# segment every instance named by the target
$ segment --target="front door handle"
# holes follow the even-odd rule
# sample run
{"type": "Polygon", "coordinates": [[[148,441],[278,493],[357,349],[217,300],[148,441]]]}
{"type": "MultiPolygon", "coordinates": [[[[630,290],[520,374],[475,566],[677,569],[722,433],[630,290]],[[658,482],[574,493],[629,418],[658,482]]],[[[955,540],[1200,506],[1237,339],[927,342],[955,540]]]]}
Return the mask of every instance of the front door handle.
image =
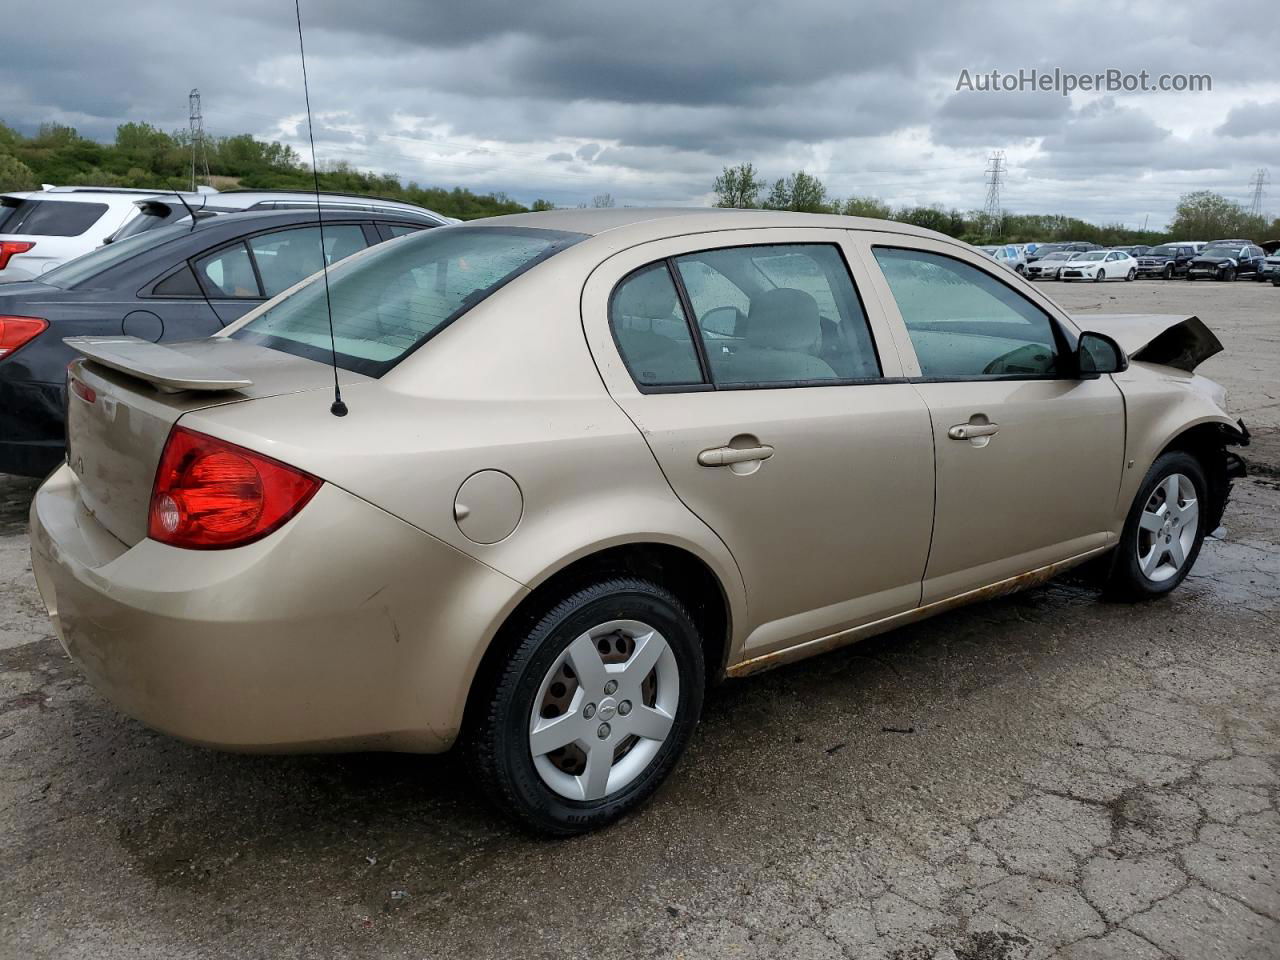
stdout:
{"type": "Polygon", "coordinates": [[[977,438],[989,437],[998,433],[999,425],[995,423],[978,423],[970,422],[952,426],[948,431],[948,436],[955,440],[971,440],[977,438]]]}
{"type": "Polygon", "coordinates": [[[700,465],[710,467],[727,466],[755,461],[765,461],[774,455],[774,448],[766,443],[755,447],[738,448],[726,446],[703,450],[698,455],[697,460],[700,465]]]}

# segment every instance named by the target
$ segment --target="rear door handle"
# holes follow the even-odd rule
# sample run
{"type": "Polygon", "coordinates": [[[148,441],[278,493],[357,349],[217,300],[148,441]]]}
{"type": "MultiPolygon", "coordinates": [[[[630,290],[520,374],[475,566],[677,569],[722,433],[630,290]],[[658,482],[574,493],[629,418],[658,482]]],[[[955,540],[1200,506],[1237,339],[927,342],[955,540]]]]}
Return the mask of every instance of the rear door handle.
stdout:
{"type": "Polygon", "coordinates": [[[998,433],[999,425],[995,423],[971,423],[953,425],[948,431],[948,436],[955,440],[967,440],[984,437],[989,437],[998,433]]]}
{"type": "Polygon", "coordinates": [[[727,446],[708,449],[700,452],[697,458],[699,465],[710,467],[726,466],[741,463],[766,460],[773,456],[774,448],[766,443],[758,446],[745,448],[736,448],[727,446]]]}

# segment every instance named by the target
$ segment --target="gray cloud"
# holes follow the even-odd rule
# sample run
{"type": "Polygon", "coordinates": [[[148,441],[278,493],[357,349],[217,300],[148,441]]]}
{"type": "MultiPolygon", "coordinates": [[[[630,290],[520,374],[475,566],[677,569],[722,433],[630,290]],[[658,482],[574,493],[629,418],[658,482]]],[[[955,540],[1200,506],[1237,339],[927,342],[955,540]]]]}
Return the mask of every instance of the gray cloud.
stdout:
{"type": "MultiPolygon", "coordinates": [[[[423,182],[505,190],[524,201],[540,195],[571,204],[608,191],[622,203],[703,201],[721,166],[750,159],[770,179],[802,167],[824,178],[832,194],[877,193],[894,202],[980,206],[985,155],[996,147],[1009,150],[1010,204],[1104,219],[1171,210],[1178,190],[1202,187],[1240,193],[1254,167],[1275,160],[1280,142],[1280,86],[1273,82],[1275,31],[1262,4],[1210,20],[1193,8],[1140,0],[1124,5],[1125,31],[1103,31],[1074,5],[1043,5],[1016,15],[991,17],[986,5],[912,0],[796,0],[788,4],[743,4],[735,0],[654,0],[642,5],[588,5],[570,0],[515,5],[501,0],[385,0],[355,8],[344,0],[302,0],[320,160],[341,161],[423,182]],[[1212,73],[1213,94],[1104,98],[1037,93],[956,93],[959,71],[1032,68],[1212,73]],[[1108,182],[1108,190],[1079,188],[1088,178],[1108,182]]],[[[120,7],[73,0],[47,0],[41,17],[59,25],[32,42],[8,44],[0,96],[0,119],[28,130],[49,120],[73,124],[92,137],[109,138],[120,121],[145,119],[167,129],[185,127],[187,88],[202,88],[207,128],[218,135],[245,131],[302,146],[302,99],[291,5],[229,0],[202,14],[196,36],[183,6],[151,0],[120,7]]]]}

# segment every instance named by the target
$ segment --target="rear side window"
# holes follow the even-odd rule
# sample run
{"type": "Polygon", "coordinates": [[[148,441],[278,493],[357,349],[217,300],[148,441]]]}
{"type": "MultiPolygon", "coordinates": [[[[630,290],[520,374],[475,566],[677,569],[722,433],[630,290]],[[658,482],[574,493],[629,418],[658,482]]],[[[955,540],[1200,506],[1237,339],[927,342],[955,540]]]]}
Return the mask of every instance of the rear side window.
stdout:
{"type": "Polygon", "coordinates": [[[109,206],[99,203],[26,199],[10,216],[4,225],[4,232],[17,235],[67,237],[78,236],[84,233],[106,214],[109,206]]]}
{"type": "Polygon", "coordinates": [[[196,273],[212,297],[237,299],[260,298],[261,294],[248,250],[243,243],[237,243],[200,259],[195,262],[196,273]]]}
{"type": "Polygon", "coordinates": [[[275,296],[314,273],[364,249],[367,245],[363,229],[357,224],[335,224],[323,228],[323,257],[321,251],[321,230],[317,227],[304,227],[258,235],[248,239],[266,296],[275,296]]]}
{"type": "Polygon", "coordinates": [[[411,226],[403,224],[389,223],[380,223],[383,230],[392,238],[396,238],[418,232],[425,227],[411,226]]]}
{"type": "MultiPolygon", "coordinates": [[[[397,243],[378,246],[356,261],[340,264],[329,276],[336,361],[341,368],[379,377],[438,332],[520,274],[584,238],[582,234],[531,228],[499,227],[470,227],[445,230],[424,230],[397,243]]],[[[330,362],[330,330],[324,283],[310,283],[237,330],[231,336],[326,363],[330,362]]]]}
{"type": "Polygon", "coordinates": [[[679,302],[679,295],[666,263],[662,262],[644,268],[626,278],[613,295],[611,306],[611,322],[614,336],[624,361],[635,380],[645,386],[691,385],[703,382],[699,360],[686,315],[679,302]]]}
{"type": "Polygon", "coordinates": [[[992,276],[960,260],[920,250],[880,247],[873,250],[904,320],[924,377],[950,380],[994,376],[1035,378],[1053,376],[1057,367],[1056,340],[1051,319],[1043,311],[992,276]]]}

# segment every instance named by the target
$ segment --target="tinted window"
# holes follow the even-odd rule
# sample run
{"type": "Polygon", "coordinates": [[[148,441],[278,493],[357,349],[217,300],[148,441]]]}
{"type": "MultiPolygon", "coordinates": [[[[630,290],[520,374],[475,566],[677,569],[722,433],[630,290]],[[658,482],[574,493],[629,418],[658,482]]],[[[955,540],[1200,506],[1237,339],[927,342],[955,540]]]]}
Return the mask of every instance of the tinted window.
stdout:
{"type": "Polygon", "coordinates": [[[744,246],[701,252],[676,259],[704,340],[713,381],[719,385],[769,384],[877,378],[881,372],[864,314],[843,260],[835,246],[816,244],[744,246]]]}
{"type": "Polygon", "coordinates": [[[68,237],[82,235],[108,211],[107,204],[66,201],[28,200],[23,201],[17,213],[13,214],[5,226],[6,234],[68,237]]]}
{"type": "Polygon", "coordinates": [[[257,298],[261,296],[248,252],[243,243],[238,243],[196,261],[196,271],[211,296],[222,298],[257,298]]]}
{"type": "Polygon", "coordinates": [[[665,263],[658,263],[633,273],[620,284],[613,296],[610,309],[610,321],[619,350],[633,378],[641,385],[652,386],[702,383],[703,379],[689,324],[679,302],[677,290],[665,263]]]}
{"type": "Polygon", "coordinates": [[[322,269],[322,265],[331,265],[365,248],[367,244],[362,227],[354,224],[326,225],[323,230],[324,255],[321,257],[321,230],[317,227],[298,228],[264,234],[249,238],[247,242],[253,253],[266,297],[275,296],[301,280],[322,269]]]}
{"type": "Polygon", "coordinates": [[[152,290],[152,295],[170,297],[201,297],[201,291],[195,276],[189,266],[185,265],[180,269],[157,283],[152,290]]]}
{"type": "Polygon", "coordinates": [[[874,251],[909,332],[924,377],[952,379],[998,375],[1030,377],[1052,375],[1056,367],[1055,341],[1051,319],[1034,305],[985,272],[956,259],[918,250],[877,247],[874,251]]]}
{"type": "MultiPolygon", "coordinates": [[[[447,230],[426,230],[393,244],[379,246],[360,259],[340,264],[330,274],[333,332],[339,367],[379,377],[437,332],[524,271],[582,239],[582,234],[527,228],[472,227],[447,230]]],[[[330,329],[324,284],[312,282],[269,309],[232,335],[279,350],[330,362],[330,329]]]]}
{"type": "Polygon", "coordinates": [[[382,223],[381,225],[386,232],[393,238],[407,235],[418,232],[422,229],[422,227],[391,223],[382,223]]]}

